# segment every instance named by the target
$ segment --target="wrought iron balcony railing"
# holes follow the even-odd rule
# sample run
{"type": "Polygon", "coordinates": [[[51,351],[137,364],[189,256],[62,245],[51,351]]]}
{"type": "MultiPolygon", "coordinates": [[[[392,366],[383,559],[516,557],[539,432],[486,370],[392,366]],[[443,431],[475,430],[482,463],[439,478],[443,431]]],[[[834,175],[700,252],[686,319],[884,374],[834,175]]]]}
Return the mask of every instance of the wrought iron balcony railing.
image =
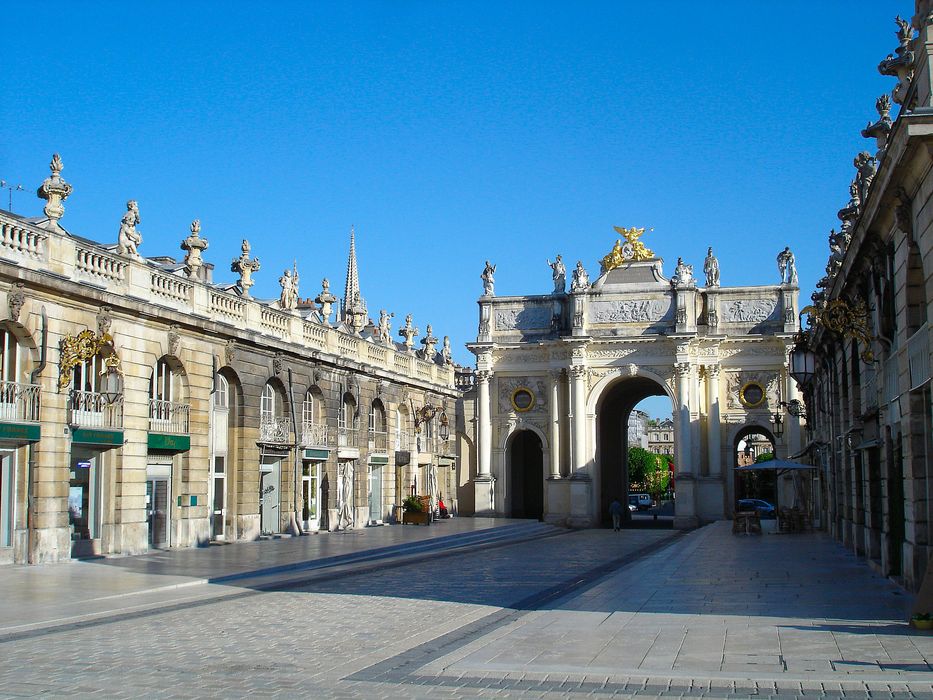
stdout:
{"type": "Polygon", "coordinates": [[[77,427],[94,428],[122,429],[123,425],[124,396],[120,395],[109,402],[101,392],[72,390],[70,397],[70,424],[77,427]]]}
{"type": "Polygon", "coordinates": [[[174,434],[189,434],[189,423],[190,405],[181,403],[157,399],[149,399],[150,415],[149,428],[150,432],[174,434]]]}
{"type": "Polygon", "coordinates": [[[21,383],[3,380],[0,384],[0,421],[39,422],[40,394],[40,385],[21,383]]]}
{"type": "Polygon", "coordinates": [[[328,427],[326,424],[306,423],[302,423],[302,445],[306,447],[326,447],[328,444],[328,427]]]}
{"type": "Polygon", "coordinates": [[[370,452],[381,453],[386,453],[388,449],[388,435],[386,431],[369,430],[368,435],[368,448],[370,452]]]}
{"type": "Polygon", "coordinates": [[[260,441],[266,443],[279,443],[283,444],[289,442],[290,422],[289,417],[283,416],[271,416],[268,415],[260,417],[260,441]]]}
{"type": "Polygon", "coordinates": [[[337,443],[338,447],[350,447],[354,448],[358,447],[358,428],[338,427],[337,432],[337,443]]]}

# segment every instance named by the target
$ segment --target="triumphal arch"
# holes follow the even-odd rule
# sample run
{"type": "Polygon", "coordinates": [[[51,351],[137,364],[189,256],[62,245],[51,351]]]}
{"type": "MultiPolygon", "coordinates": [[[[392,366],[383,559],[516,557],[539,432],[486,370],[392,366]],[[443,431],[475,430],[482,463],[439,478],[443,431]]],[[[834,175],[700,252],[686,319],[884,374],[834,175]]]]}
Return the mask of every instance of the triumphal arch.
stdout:
{"type": "Polygon", "coordinates": [[[780,458],[800,450],[800,420],[782,411],[796,396],[797,386],[787,375],[787,357],[798,327],[798,287],[794,256],[788,248],[778,254],[779,284],[755,286],[720,287],[719,263],[710,247],[699,281],[690,266],[680,259],[669,279],[664,276],[663,261],[648,248],[643,229],[616,229],[620,236],[601,262],[600,274],[592,283],[581,261],[568,274],[561,256],[549,262],[554,288],[549,295],[495,296],[495,266],[488,261],[484,270],[478,336],[468,347],[477,357],[474,416],[471,440],[475,456],[470,478],[476,513],[538,518],[574,527],[596,526],[606,520],[608,504],[627,493],[628,416],[638,402],[651,395],[670,398],[675,434],[676,527],[690,527],[731,514],[735,495],[734,465],[737,441],[753,432],[770,437],[780,458]],[[774,414],[783,418],[782,430],[775,430],[774,414]]]}

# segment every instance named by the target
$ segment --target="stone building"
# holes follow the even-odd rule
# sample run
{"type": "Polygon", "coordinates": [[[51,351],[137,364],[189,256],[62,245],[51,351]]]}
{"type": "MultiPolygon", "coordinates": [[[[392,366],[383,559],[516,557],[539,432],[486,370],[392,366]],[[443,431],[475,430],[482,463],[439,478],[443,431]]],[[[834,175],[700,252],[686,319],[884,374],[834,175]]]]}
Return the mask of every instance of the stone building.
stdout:
{"type": "Polygon", "coordinates": [[[655,454],[674,455],[674,427],[672,419],[660,419],[652,422],[648,424],[647,441],[647,450],[655,454]]]}
{"type": "Polygon", "coordinates": [[[732,514],[735,491],[732,467],[737,443],[752,432],[769,434],[783,456],[800,447],[799,422],[787,420],[787,430],[772,430],[772,419],[781,403],[796,398],[796,388],[786,375],[787,352],[798,329],[796,268],[789,248],[778,254],[779,284],[748,287],[721,287],[718,261],[710,250],[704,264],[705,286],[694,279],[692,266],[679,260],[672,279],[663,277],[663,264],[640,239],[645,229],[616,229],[621,237],[601,262],[601,274],[592,284],[581,261],[572,272],[569,294],[566,268],[560,256],[550,265],[554,287],[549,295],[495,296],[495,266],[488,261],[482,275],[485,291],[479,303],[479,331],[476,341],[468,345],[477,358],[474,389],[464,398],[475,405],[463,414],[476,420],[467,424],[460,457],[471,464],[469,476],[461,479],[461,496],[472,490],[475,512],[539,518],[572,526],[594,526],[606,521],[609,502],[627,493],[628,416],[641,399],[654,395],[669,397],[674,417],[673,450],[677,473],[677,527],[688,527],[732,514]]]}
{"type": "Polygon", "coordinates": [[[795,406],[797,413],[805,411],[811,432],[803,456],[816,466],[827,487],[828,531],[886,575],[897,577],[916,590],[923,578],[933,546],[933,454],[931,396],[930,303],[933,298],[933,106],[933,1],[917,0],[912,21],[896,18],[897,47],[878,66],[880,72],[896,80],[892,92],[876,98],[877,117],[860,133],[871,145],[853,158],[854,171],[847,202],[837,214],[841,224],[829,234],[830,257],[808,313],[811,326],[793,354],[794,372],[804,390],[805,406],[795,406]]]}
{"type": "Polygon", "coordinates": [[[43,562],[97,554],[137,554],[155,547],[190,547],[216,540],[251,540],[263,535],[394,522],[400,501],[408,493],[443,495],[455,509],[455,460],[449,435],[457,397],[447,338],[441,351],[429,325],[417,351],[410,315],[395,343],[385,311],[377,325],[370,321],[360,289],[352,231],[343,303],[329,291],[327,280],[314,300],[300,300],[298,266],[282,273],[280,299],[264,302],[249,294],[260,265],[246,240],[229,266],[238,279],[234,284],[215,284],[198,220],[180,237],[185,259],[144,257],[138,204],[129,201],[114,245],[67,232],[61,221],[72,187],[61,178],[62,162],[56,154],[37,194],[47,202],[42,217],[29,218],[0,211],[0,349],[0,562],[43,562]]]}
{"type": "Polygon", "coordinates": [[[647,449],[648,445],[648,424],[649,418],[648,414],[640,410],[636,409],[631,412],[628,421],[628,443],[629,447],[639,447],[647,449]]]}

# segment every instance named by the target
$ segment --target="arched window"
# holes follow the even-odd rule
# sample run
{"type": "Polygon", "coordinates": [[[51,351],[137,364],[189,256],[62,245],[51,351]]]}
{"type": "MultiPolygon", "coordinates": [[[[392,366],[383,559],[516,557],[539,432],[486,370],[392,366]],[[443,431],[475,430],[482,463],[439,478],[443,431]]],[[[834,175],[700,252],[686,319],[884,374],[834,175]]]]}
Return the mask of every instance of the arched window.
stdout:
{"type": "Polygon", "coordinates": [[[357,431],[358,423],[356,402],[351,393],[347,393],[343,397],[340,410],[338,414],[338,446],[357,447],[357,431]]]}
{"type": "Polygon", "coordinates": [[[316,394],[312,388],[306,392],[302,405],[302,443],[306,446],[327,446],[327,426],[323,418],[323,411],[322,398],[316,394]]]}
{"type": "Polygon", "coordinates": [[[189,406],[181,402],[182,394],[181,377],[165,359],[159,359],[151,375],[149,396],[150,402],[150,431],[179,434],[188,433],[189,406]]]}
{"type": "Polygon", "coordinates": [[[302,407],[302,423],[308,425],[315,424],[317,421],[316,408],[316,403],[313,391],[309,390],[306,392],[302,407]]]}
{"type": "Polygon", "coordinates": [[[38,421],[39,386],[24,384],[29,379],[26,370],[26,348],[20,344],[15,334],[5,329],[0,328],[0,420],[15,420],[38,421]]]}
{"type": "Polygon", "coordinates": [[[379,399],[375,399],[371,405],[369,415],[369,448],[371,451],[384,452],[388,449],[387,438],[385,409],[382,403],[379,399]]]}
{"type": "Polygon", "coordinates": [[[227,380],[221,374],[216,375],[216,380],[214,396],[214,407],[221,409],[225,409],[229,407],[229,385],[227,380]]]}
{"type": "Polygon", "coordinates": [[[276,398],[275,391],[271,384],[267,383],[264,387],[261,395],[260,410],[260,418],[273,418],[276,414],[276,398]]]}
{"type": "Polygon", "coordinates": [[[409,436],[408,415],[407,410],[404,410],[404,406],[398,406],[395,412],[395,449],[403,451],[410,449],[409,440],[409,436]]]}
{"type": "Polygon", "coordinates": [[[70,396],[71,408],[70,422],[78,427],[123,428],[123,389],[122,378],[115,368],[119,366],[118,362],[112,367],[107,365],[107,361],[100,353],[73,367],[72,376],[72,388],[70,396]]]}

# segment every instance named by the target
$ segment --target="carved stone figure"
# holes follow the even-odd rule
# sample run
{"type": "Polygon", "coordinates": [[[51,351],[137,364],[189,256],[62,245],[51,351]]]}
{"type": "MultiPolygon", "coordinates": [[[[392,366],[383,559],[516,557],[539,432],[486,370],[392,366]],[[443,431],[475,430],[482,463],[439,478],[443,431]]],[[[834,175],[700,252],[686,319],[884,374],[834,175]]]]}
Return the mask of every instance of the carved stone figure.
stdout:
{"type": "Polygon", "coordinates": [[[230,366],[236,358],[237,347],[236,342],[233,338],[227,341],[225,349],[225,363],[230,366]]]}
{"type": "Polygon", "coordinates": [[[875,156],[876,159],[880,161],[886,150],[887,141],[894,122],[890,119],[891,99],[889,95],[885,93],[876,100],[876,109],[879,115],[879,119],[873,123],[869,122],[865,129],[861,130],[861,135],[865,138],[875,138],[877,150],[875,156]]]}
{"type": "Polygon", "coordinates": [[[548,258],[547,263],[552,270],[552,278],[554,285],[554,289],[553,293],[558,294],[564,294],[566,290],[566,270],[560,254],[558,254],[553,264],[548,258]]]}
{"type": "Polygon", "coordinates": [[[178,355],[180,347],[180,339],[179,326],[174,324],[170,326],[167,338],[168,342],[168,354],[174,356],[178,355]]]}
{"type": "Polygon", "coordinates": [[[717,258],[713,255],[713,251],[712,247],[709,247],[707,256],[704,262],[704,270],[706,277],[706,287],[716,287],[720,286],[720,270],[717,258]]]}
{"type": "Polygon", "coordinates": [[[875,158],[866,151],[862,151],[854,158],[853,163],[858,171],[856,178],[858,185],[858,191],[861,202],[865,202],[872,182],[876,172],[877,164],[875,158]]]}
{"type": "Polygon", "coordinates": [[[118,236],[117,253],[139,259],[138,246],[142,243],[142,238],[136,228],[140,221],[138,206],[136,200],[131,200],[127,202],[127,211],[122,218],[118,236]]]}
{"type": "Polygon", "coordinates": [[[241,247],[241,257],[233,259],[231,266],[231,271],[239,274],[240,278],[238,285],[242,291],[244,297],[250,298],[249,289],[253,286],[252,273],[260,270],[260,262],[258,258],[250,259],[250,252],[251,248],[248,240],[243,239],[241,247]]]}
{"type": "Polygon", "coordinates": [[[109,333],[112,323],[112,318],[110,306],[103,306],[97,316],[98,335],[102,338],[109,337],[109,333]]]}
{"type": "Polygon", "coordinates": [[[412,315],[407,313],[404,327],[399,330],[398,334],[403,337],[406,348],[409,352],[413,352],[414,341],[414,337],[420,334],[419,330],[412,325],[412,315]]]}
{"type": "Polygon", "coordinates": [[[449,336],[444,336],[441,354],[443,361],[444,365],[448,366],[453,365],[452,354],[449,336]]]}
{"type": "Polygon", "coordinates": [[[798,280],[795,262],[795,257],[788,245],[784,250],[779,253],[777,257],[777,263],[781,276],[781,280],[780,284],[787,284],[796,285],[798,280]]]}
{"type": "Polygon", "coordinates": [[[24,291],[24,284],[20,282],[16,282],[8,295],[9,317],[13,322],[19,322],[20,314],[26,299],[24,291]]]}
{"type": "Polygon", "coordinates": [[[886,58],[879,63],[878,69],[881,74],[896,77],[899,81],[892,94],[894,102],[903,104],[909,90],[913,75],[914,52],[909,47],[913,38],[913,30],[909,21],[897,16],[894,20],[898,26],[896,34],[900,45],[895,49],[895,54],[888,54],[886,58]]]}
{"type": "Polygon", "coordinates": [[[58,153],[54,153],[50,164],[51,176],[45,179],[37,191],[37,197],[48,201],[43,210],[50,221],[56,224],[64,213],[63,203],[73,191],[72,186],[59,177],[64,165],[58,153]]]}
{"type": "Polygon", "coordinates": [[[496,266],[491,264],[487,259],[484,270],[481,276],[484,286],[484,296],[494,296],[494,274],[496,270],[496,266]]]}
{"type": "Polygon", "coordinates": [[[691,283],[694,281],[693,274],[693,266],[685,264],[682,258],[679,256],[672,281],[678,285],[686,285],[691,283]]]}
{"type": "Polygon", "coordinates": [[[572,273],[571,290],[572,293],[586,291],[590,286],[588,274],[583,265],[582,261],[578,260],[575,268],[572,273]]]}
{"type": "Polygon", "coordinates": [[[392,342],[390,319],[394,317],[394,313],[389,313],[384,309],[380,311],[380,316],[376,336],[380,341],[388,345],[392,345],[392,342]]]}
{"type": "Polygon", "coordinates": [[[188,269],[188,276],[195,279],[198,275],[200,269],[203,265],[202,252],[208,248],[208,240],[199,237],[200,229],[200,221],[196,218],[190,225],[191,234],[183,240],[180,246],[182,250],[186,251],[184,261],[188,269]]]}
{"type": "Polygon", "coordinates": [[[333,305],[338,300],[329,290],[329,280],[325,277],[322,281],[322,290],[314,300],[320,307],[320,313],[324,322],[327,323],[331,314],[333,305]]]}
{"type": "Polygon", "coordinates": [[[427,324],[426,335],[420,342],[424,347],[422,351],[422,356],[424,360],[432,361],[436,353],[435,348],[438,340],[435,336],[434,338],[431,324],[427,324]]]}
{"type": "Polygon", "coordinates": [[[281,287],[280,302],[281,309],[292,310],[297,308],[299,296],[298,291],[298,287],[300,279],[297,270],[296,261],[293,266],[293,271],[286,269],[279,281],[281,287]]]}

